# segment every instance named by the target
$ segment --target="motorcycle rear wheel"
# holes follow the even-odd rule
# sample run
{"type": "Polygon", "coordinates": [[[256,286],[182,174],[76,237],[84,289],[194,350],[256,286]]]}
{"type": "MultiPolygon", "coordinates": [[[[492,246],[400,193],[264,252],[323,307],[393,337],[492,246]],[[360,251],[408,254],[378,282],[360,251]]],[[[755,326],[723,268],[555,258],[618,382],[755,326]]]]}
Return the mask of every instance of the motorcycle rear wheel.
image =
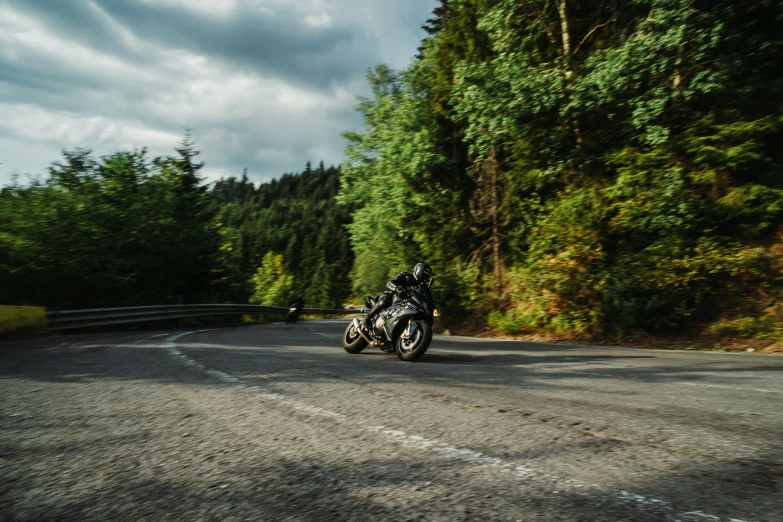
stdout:
{"type": "Polygon", "coordinates": [[[398,358],[408,362],[418,360],[427,351],[432,339],[432,332],[431,325],[425,321],[419,321],[417,328],[411,339],[405,339],[401,336],[397,338],[395,345],[398,358]]]}
{"type": "Polygon", "coordinates": [[[350,322],[346,328],[343,337],[343,347],[346,352],[353,354],[357,354],[364,350],[368,345],[367,341],[357,332],[353,322],[350,322]]]}

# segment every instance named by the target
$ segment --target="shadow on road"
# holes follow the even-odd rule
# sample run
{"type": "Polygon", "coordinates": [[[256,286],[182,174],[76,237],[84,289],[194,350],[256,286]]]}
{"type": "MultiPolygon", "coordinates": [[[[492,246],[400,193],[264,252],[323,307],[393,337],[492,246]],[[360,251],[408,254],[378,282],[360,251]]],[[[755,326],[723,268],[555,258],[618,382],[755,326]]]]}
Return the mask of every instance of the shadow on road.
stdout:
{"type": "MultiPolygon", "coordinates": [[[[2,439],[0,447],[0,519],[17,520],[195,519],[338,520],[404,520],[413,519],[472,520],[514,517],[525,520],[666,520],[671,513],[684,522],[695,519],[685,513],[699,511],[720,517],[764,521],[783,511],[783,478],[775,463],[783,462],[783,452],[759,449],[752,457],[760,465],[747,465],[727,459],[683,457],[683,466],[656,472],[656,467],[617,462],[643,471],[623,481],[605,477],[606,487],[567,488],[555,495],[558,483],[501,475],[485,477],[494,470],[456,460],[432,461],[434,457],[400,445],[392,460],[340,461],[334,454],[316,459],[284,457],[261,450],[267,428],[258,425],[253,444],[228,439],[217,445],[187,446],[189,438],[172,443],[181,449],[160,468],[155,459],[167,430],[152,430],[162,419],[139,411],[139,418],[123,419],[135,426],[134,436],[92,437],[87,427],[98,422],[86,411],[66,424],[33,415],[26,425],[0,424],[2,439]],[[72,429],[81,444],[65,444],[56,433],[72,429]],[[99,457],[101,448],[114,448],[116,459],[110,462],[99,457]],[[83,463],[79,475],[70,474],[71,463],[83,463]],[[25,434],[40,434],[33,444],[25,434]],[[187,467],[175,465],[184,458],[187,467]]],[[[613,389],[605,383],[629,381],[658,384],[707,380],[780,373],[781,366],[690,361],[686,365],[654,355],[534,345],[509,350],[508,343],[486,343],[463,354],[451,344],[435,345],[420,364],[404,364],[393,355],[372,351],[353,356],[342,352],[338,340],[314,335],[306,329],[288,330],[270,328],[220,331],[185,339],[177,346],[191,360],[251,384],[282,386],[350,382],[352,386],[404,386],[407,391],[436,386],[441,399],[478,396],[477,390],[498,390],[493,399],[518,402],[521,409],[534,409],[538,397],[556,398],[591,415],[595,396],[612,397],[610,416],[641,423],[653,421],[685,431],[709,424],[720,434],[746,430],[751,441],[780,439],[774,422],[743,428],[731,412],[709,411],[693,419],[695,409],[672,403],[661,409],[643,410],[629,387],[613,389]]],[[[168,343],[152,340],[138,344],[104,343],[90,347],[3,354],[0,358],[0,380],[10,380],[5,390],[12,394],[14,379],[56,384],[52,389],[111,381],[145,383],[190,385],[216,388],[237,386],[189,366],[172,356],[168,343]]],[[[545,466],[548,459],[598,453],[608,459],[627,442],[585,436],[569,444],[552,439],[542,446],[501,456],[508,461],[545,466]]],[[[289,449],[296,453],[298,441],[293,433],[289,449]]],[[[100,422],[110,426],[114,421],[108,416],[100,422]]],[[[493,455],[491,447],[474,449],[493,455]]],[[[48,398],[54,408],[58,398],[48,398]]],[[[32,385],[29,394],[40,393],[32,385]]],[[[371,443],[357,438],[355,444],[371,443]]]]}
{"type": "MultiPolygon", "coordinates": [[[[183,451],[178,458],[166,459],[167,466],[196,457],[183,474],[159,468],[154,459],[131,453],[139,448],[129,446],[126,455],[115,458],[108,470],[96,460],[93,469],[82,469],[82,475],[72,476],[62,468],[48,470],[46,477],[25,475],[13,458],[9,463],[13,472],[0,479],[0,518],[11,521],[32,520],[282,520],[313,521],[336,520],[562,520],[592,522],[623,520],[658,522],[662,520],[736,520],[773,521],[783,508],[780,481],[763,470],[722,463],[707,467],[695,466],[677,473],[652,473],[608,487],[587,486],[579,489],[536,476],[520,477],[502,474],[491,467],[481,467],[456,460],[432,460],[432,455],[417,455],[409,450],[393,460],[339,460],[334,457],[294,459],[255,453],[242,455],[242,446],[229,443],[211,459],[183,451]],[[215,466],[215,458],[242,465],[215,466]],[[95,473],[102,477],[97,488],[95,473]]],[[[82,449],[84,459],[93,450],[82,449]]]]}
{"type": "MultiPolygon", "coordinates": [[[[287,328],[268,325],[264,327],[217,330],[200,336],[193,335],[177,343],[180,348],[209,366],[237,375],[270,373],[292,368],[307,370],[291,374],[287,379],[315,382],[341,375],[357,375],[364,379],[392,383],[421,382],[422,378],[433,378],[440,384],[498,386],[514,386],[558,390],[596,389],[594,382],[608,380],[658,384],[724,380],[733,383],[762,374],[783,377],[783,358],[779,364],[733,360],[672,359],[650,354],[577,346],[481,341],[472,346],[464,342],[435,341],[426,355],[418,363],[403,363],[394,356],[369,347],[359,355],[347,355],[340,347],[340,339],[316,335],[312,328],[287,328]]],[[[197,378],[189,379],[186,370],[170,371],[176,364],[168,353],[170,346],[160,339],[136,344],[103,342],[93,346],[3,353],[0,357],[0,378],[25,378],[50,382],[84,382],[100,379],[136,379],[178,382],[184,379],[211,385],[220,385],[219,381],[197,378]]]]}

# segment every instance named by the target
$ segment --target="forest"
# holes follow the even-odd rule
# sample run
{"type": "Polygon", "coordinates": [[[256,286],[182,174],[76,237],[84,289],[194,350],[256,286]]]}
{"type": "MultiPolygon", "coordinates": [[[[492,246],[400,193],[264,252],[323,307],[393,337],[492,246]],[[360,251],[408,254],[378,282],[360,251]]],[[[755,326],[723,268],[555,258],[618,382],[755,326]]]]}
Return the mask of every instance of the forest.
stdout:
{"type": "Polygon", "coordinates": [[[97,159],[87,150],[64,151],[62,160],[51,165],[47,179],[22,186],[17,182],[0,190],[0,298],[3,304],[28,304],[60,309],[189,303],[249,303],[286,305],[293,295],[301,295],[309,306],[338,307],[349,297],[353,256],[345,226],[350,220],[350,207],[339,206],[335,199],[339,186],[339,169],[320,166],[314,170],[308,162],[304,171],[254,186],[244,174],[205,185],[193,143],[187,135],[172,157],[149,158],[145,150],[117,153],[97,159]]]}
{"type": "Polygon", "coordinates": [[[344,133],[349,142],[339,201],[359,207],[349,228],[356,257],[356,274],[380,274],[422,258],[430,260],[439,275],[441,298],[457,316],[478,318],[496,329],[510,333],[542,331],[576,335],[620,335],[635,329],[658,332],[710,326],[714,331],[780,339],[783,308],[780,303],[783,136],[781,115],[783,5],[780,1],[607,0],[443,0],[428,22],[418,58],[403,72],[380,65],[367,74],[373,94],[359,104],[366,125],[359,131],[344,133]]]}
{"type": "Polygon", "coordinates": [[[386,278],[423,260],[436,270],[435,294],[446,325],[469,324],[511,334],[542,332],[571,336],[621,336],[629,332],[699,331],[783,341],[783,110],[783,1],[774,0],[442,0],[424,27],[426,34],[416,56],[404,71],[377,64],[366,75],[373,95],[358,99],[364,127],[344,132],[347,153],[341,167],[311,167],[256,186],[245,176],[205,184],[192,140],[187,135],[172,157],[149,158],[143,149],[96,158],[86,149],[65,151],[44,181],[6,186],[0,193],[0,284],[2,304],[35,304],[61,308],[204,302],[254,302],[276,305],[299,293],[310,306],[337,306],[380,291],[386,278]]]}

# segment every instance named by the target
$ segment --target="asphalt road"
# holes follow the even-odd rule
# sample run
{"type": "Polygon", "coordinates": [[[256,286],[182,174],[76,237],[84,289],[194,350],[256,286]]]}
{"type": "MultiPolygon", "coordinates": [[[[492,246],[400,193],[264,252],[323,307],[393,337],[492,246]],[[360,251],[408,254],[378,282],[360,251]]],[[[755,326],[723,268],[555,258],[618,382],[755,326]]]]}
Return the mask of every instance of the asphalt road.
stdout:
{"type": "Polygon", "coordinates": [[[314,520],[734,521],[783,521],[783,357],[751,354],[702,353],[540,344],[437,336],[422,362],[406,363],[370,347],[361,354],[347,355],[339,344],[345,321],[312,321],[292,326],[278,325],[118,337],[45,348],[19,347],[0,351],[0,520],[225,520],[314,520]]]}

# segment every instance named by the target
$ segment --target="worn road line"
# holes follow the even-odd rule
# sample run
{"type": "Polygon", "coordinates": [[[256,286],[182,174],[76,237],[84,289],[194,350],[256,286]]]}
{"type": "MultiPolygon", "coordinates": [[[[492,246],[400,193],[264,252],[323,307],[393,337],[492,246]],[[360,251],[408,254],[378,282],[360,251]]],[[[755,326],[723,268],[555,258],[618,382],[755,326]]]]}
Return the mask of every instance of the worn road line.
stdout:
{"type": "MultiPolygon", "coordinates": [[[[630,444],[650,447],[669,452],[720,460],[751,467],[759,467],[780,473],[780,466],[771,466],[766,463],[691,449],[687,450],[660,443],[655,443],[643,438],[624,437],[615,434],[597,431],[589,427],[552,423],[546,419],[542,421],[526,413],[520,419],[527,423],[545,424],[566,430],[577,432],[586,436],[630,444]]],[[[445,396],[427,394],[419,397],[472,411],[480,410],[490,414],[498,414],[497,408],[490,406],[483,406],[458,400],[445,396]]],[[[321,375],[350,382],[356,385],[373,387],[366,382],[327,372],[310,370],[321,375]]],[[[592,372],[584,372],[573,370],[561,370],[565,372],[612,378],[624,378],[617,376],[592,372]]],[[[517,415],[513,410],[502,410],[503,415],[517,415]]],[[[644,379],[629,377],[633,380],[642,381],[644,379]]],[[[449,353],[459,354],[463,352],[453,351],[449,353]]],[[[318,333],[315,329],[311,327],[314,333],[318,333]]],[[[374,389],[371,393],[378,393],[374,389]]],[[[484,352],[490,354],[495,352],[484,352]]],[[[524,368],[529,367],[518,365],[524,368]]]]}
{"type": "Polygon", "coordinates": [[[312,325],[308,325],[308,329],[314,334],[331,339],[341,339],[343,335],[335,334],[329,334],[317,331],[315,327],[317,325],[313,324],[312,325]]]}
{"type": "MultiPolygon", "coordinates": [[[[406,447],[410,447],[437,454],[448,460],[454,460],[474,465],[479,468],[491,468],[506,476],[511,475],[525,481],[542,481],[553,482],[560,487],[551,494],[557,494],[564,488],[574,488],[583,491],[600,486],[596,484],[584,484],[572,479],[565,479],[553,476],[528,465],[516,465],[506,462],[502,459],[469,449],[451,446],[436,440],[383,426],[365,425],[351,420],[345,415],[288,398],[282,394],[270,391],[258,385],[246,385],[242,379],[222,371],[210,368],[185,354],[176,347],[176,341],[188,335],[204,332],[210,330],[201,330],[173,335],[167,339],[168,353],[174,358],[189,367],[227,384],[256,393],[260,397],[308,414],[355,426],[364,432],[371,432],[406,447]]],[[[689,519],[696,517],[701,520],[721,521],[721,518],[699,510],[676,514],[671,513],[671,503],[657,499],[622,490],[609,496],[616,502],[658,507],[669,511],[671,520],[677,522],[682,517],[689,519]]],[[[731,518],[727,522],[748,522],[744,520],[731,518]]]]}
{"type": "Polygon", "coordinates": [[[680,382],[677,384],[700,387],[705,387],[720,388],[734,390],[750,391],[764,393],[772,393],[783,394],[783,391],[777,390],[772,390],[757,388],[753,388],[738,386],[721,385],[701,383],[680,382]]]}
{"type": "MultiPolygon", "coordinates": [[[[764,393],[772,393],[783,394],[783,391],[779,390],[773,390],[758,388],[752,388],[740,386],[687,382],[670,380],[661,382],[664,384],[670,384],[691,386],[698,387],[707,387],[734,390],[750,391],[764,393]]],[[[641,381],[645,380],[636,377],[616,375],[607,374],[592,372],[588,372],[572,370],[562,370],[563,372],[576,374],[579,375],[585,375],[616,379],[641,381]]]]}

